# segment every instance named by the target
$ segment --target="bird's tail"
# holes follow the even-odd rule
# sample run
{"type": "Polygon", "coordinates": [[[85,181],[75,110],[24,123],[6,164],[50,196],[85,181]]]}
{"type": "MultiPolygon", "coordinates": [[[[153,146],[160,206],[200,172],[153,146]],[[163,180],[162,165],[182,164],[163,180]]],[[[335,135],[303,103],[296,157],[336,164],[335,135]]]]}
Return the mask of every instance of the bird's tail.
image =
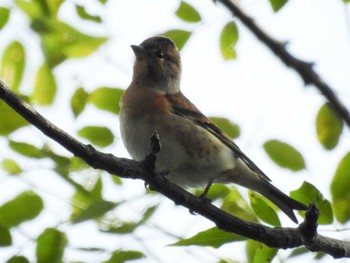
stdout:
{"type": "Polygon", "coordinates": [[[290,219],[296,223],[298,223],[297,219],[293,211],[294,210],[307,210],[307,206],[293,199],[282,192],[270,183],[266,181],[262,181],[264,182],[260,182],[260,186],[256,189],[252,189],[263,195],[269,199],[284,212],[290,219]]]}
{"type": "Polygon", "coordinates": [[[307,206],[293,199],[282,192],[265,179],[249,169],[240,169],[236,170],[232,170],[224,176],[225,180],[245,187],[253,190],[261,194],[270,200],[284,212],[290,219],[296,223],[298,222],[293,210],[307,210],[307,206]]]}

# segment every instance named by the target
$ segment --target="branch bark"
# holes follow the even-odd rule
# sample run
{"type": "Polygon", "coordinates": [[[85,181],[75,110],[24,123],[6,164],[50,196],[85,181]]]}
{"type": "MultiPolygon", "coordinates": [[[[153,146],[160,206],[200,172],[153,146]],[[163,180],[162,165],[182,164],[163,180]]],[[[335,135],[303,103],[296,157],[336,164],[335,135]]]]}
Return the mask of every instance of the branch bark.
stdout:
{"type": "Polygon", "coordinates": [[[332,88],[314,71],[313,66],[314,64],[303,61],[291,55],[286,49],[286,43],[279,42],[270,36],[261,28],[256,24],[254,20],[245,13],[231,0],[217,0],[220,2],[235,16],[264,44],[289,67],[295,70],[303,80],[306,85],[314,85],[319,91],[328,101],[330,105],[337,114],[347,125],[350,129],[350,113],[334,92],[332,88]]]}
{"type": "Polygon", "coordinates": [[[55,125],[45,118],[8,88],[0,79],[0,98],[16,111],[29,122],[36,127],[46,135],[61,145],[73,154],[83,160],[92,167],[96,169],[101,169],[106,171],[113,175],[117,175],[123,178],[138,179],[142,180],[154,190],[162,194],[175,202],[175,204],[183,206],[196,213],[212,221],[219,228],[225,231],[236,233],[245,237],[259,241],[271,247],[287,249],[304,245],[311,251],[320,251],[329,254],[335,258],[350,257],[350,242],[343,241],[323,236],[317,233],[317,226],[318,210],[315,205],[310,205],[305,221],[296,228],[285,228],[277,227],[273,228],[259,224],[246,221],[236,217],[222,210],[210,203],[206,202],[201,198],[193,195],[183,189],[170,181],[166,177],[154,172],[154,165],[156,161],[156,156],[160,149],[160,144],[159,139],[156,135],[151,138],[150,148],[143,161],[138,162],[130,159],[114,157],[114,155],[101,152],[97,150],[90,145],[85,145],[55,125]]]}

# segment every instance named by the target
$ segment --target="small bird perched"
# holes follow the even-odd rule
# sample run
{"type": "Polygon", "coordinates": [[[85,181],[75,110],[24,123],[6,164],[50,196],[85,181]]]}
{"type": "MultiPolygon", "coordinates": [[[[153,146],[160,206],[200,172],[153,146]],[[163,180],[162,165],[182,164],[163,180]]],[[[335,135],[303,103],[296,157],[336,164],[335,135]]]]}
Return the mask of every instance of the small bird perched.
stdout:
{"type": "Polygon", "coordinates": [[[265,196],[275,204],[297,224],[297,220],[293,210],[307,210],[306,206],[284,194],[270,183],[270,179],[240,150],[238,146],[202,113],[197,109],[195,105],[180,92],[181,64],[180,55],[175,45],[170,39],[163,37],[152,37],[137,45],[131,46],[136,57],[132,80],[121,100],[120,126],[122,139],[126,148],[133,159],[139,161],[144,158],[150,143],[150,138],[154,132],[158,132],[162,148],[157,156],[156,167],[157,172],[167,171],[168,179],[183,187],[195,187],[215,183],[234,183],[253,190],[265,196]]]}

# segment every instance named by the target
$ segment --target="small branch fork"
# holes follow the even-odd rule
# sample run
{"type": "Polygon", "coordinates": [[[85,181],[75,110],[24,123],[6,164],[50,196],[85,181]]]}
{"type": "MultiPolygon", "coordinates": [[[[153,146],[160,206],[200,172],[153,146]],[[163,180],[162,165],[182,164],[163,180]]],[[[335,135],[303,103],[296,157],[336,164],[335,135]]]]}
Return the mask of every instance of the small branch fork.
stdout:
{"type": "Polygon", "coordinates": [[[254,20],[241,10],[238,5],[231,0],[217,0],[220,2],[249,29],[252,33],[289,67],[295,70],[303,80],[305,85],[314,85],[327,100],[332,108],[337,114],[347,125],[350,129],[350,115],[348,110],[336,95],[332,89],[313,69],[314,64],[303,61],[291,55],[286,49],[287,43],[280,42],[274,39],[265,32],[256,24],[254,20]]]}
{"type": "Polygon", "coordinates": [[[50,122],[14,93],[0,80],[0,98],[4,101],[30,123],[36,127],[46,135],[61,145],[74,155],[82,159],[93,168],[106,171],[113,175],[117,175],[123,178],[138,179],[142,180],[153,189],[175,202],[175,204],[183,206],[196,213],[210,220],[219,228],[225,231],[232,232],[243,236],[247,238],[259,241],[271,247],[287,249],[304,245],[311,251],[320,251],[330,255],[335,258],[350,257],[350,242],[338,240],[323,236],[317,233],[317,220],[319,213],[317,207],[311,204],[306,215],[305,221],[296,228],[292,228],[270,227],[246,221],[236,217],[220,209],[209,202],[203,202],[203,198],[192,195],[180,187],[168,180],[167,177],[155,172],[155,165],[157,153],[161,150],[160,139],[156,133],[152,136],[149,150],[143,161],[138,162],[130,159],[114,157],[114,155],[103,153],[97,150],[90,145],[85,145],[67,133],[50,122]]]}

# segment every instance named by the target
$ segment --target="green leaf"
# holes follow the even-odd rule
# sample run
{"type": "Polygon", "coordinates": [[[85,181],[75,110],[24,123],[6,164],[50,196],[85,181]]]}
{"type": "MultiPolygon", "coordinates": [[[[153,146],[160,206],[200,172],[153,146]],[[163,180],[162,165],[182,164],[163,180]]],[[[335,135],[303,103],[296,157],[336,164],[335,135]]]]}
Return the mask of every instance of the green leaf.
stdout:
{"type": "Polygon", "coordinates": [[[42,12],[42,9],[40,5],[39,1],[35,1],[19,0],[15,0],[16,5],[25,13],[31,18],[38,17],[40,17],[44,15],[42,12]]]}
{"type": "Polygon", "coordinates": [[[85,20],[93,21],[94,22],[101,23],[102,21],[102,20],[100,16],[93,16],[89,14],[86,10],[84,6],[78,5],[74,6],[76,7],[77,15],[78,13],[79,17],[85,20]]]}
{"type": "Polygon", "coordinates": [[[75,117],[77,117],[82,113],[85,108],[86,104],[88,100],[89,94],[81,87],[76,90],[71,99],[71,108],[75,117]]]}
{"type": "Polygon", "coordinates": [[[274,12],[276,12],[280,10],[288,1],[289,0],[270,0],[270,4],[274,12]]]}
{"type": "Polygon", "coordinates": [[[91,204],[84,210],[72,221],[74,224],[83,222],[89,220],[95,219],[100,217],[104,215],[107,212],[111,210],[117,206],[118,204],[116,203],[103,200],[99,200],[97,201],[96,201],[91,204]]]}
{"type": "Polygon", "coordinates": [[[21,167],[17,164],[17,162],[11,159],[4,159],[2,162],[2,166],[4,170],[8,172],[9,174],[13,175],[17,175],[21,173],[22,171],[21,167]]]}
{"type": "Polygon", "coordinates": [[[3,54],[1,67],[0,74],[1,79],[10,87],[13,91],[18,92],[20,84],[22,79],[25,66],[25,50],[22,44],[18,41],[14,41],[6,48],[3,54]]]}
{"type": "Polygon", "coordinates": [[[238,125],[230,121],[229,119],[220,117],[210,117],[210,120],[213,122],[223,131],[232,139],[233,139],[237,138],[240,134],[240,129],[238,125]]]}
{"type": "Polygon", "coordinates": [[[13,199],[0,206],[0,225],[8,228],[16,226],[26,221],[28,221],[38,216],[43,208],[43,202],[41,197],[30,191],[23,192],[18,195],[13,199]]]}
{"type": "Polygon", "coordinates": [[[105,127],[93,126],[86,126],[78,131],[78,135],[89,140],[92,143],[96,145],[101,147],[105,147],[113,143],[114,139],[114,137],[113,133],[109,129],[105,127]]]}
{"type": "Polygon", "coordinates": [[[221,204],[221,209],[222,209],[240,218],[253,222],[258,222],[257,218],[255,214],[240,193],[234,186],[233,188],[231,188],[228,194],[224,197],[222,205],[221,204]]]}
{"type": "Polygon", "coordinates": [[[42,45],[46,60],[50,68],[55,66],[68,58],[77,58],[84,57],[91,54],[105,42],[106,38],[95,37],[84,34],[64,22],[52,19],[47,19],[37,18],[32,21],[31,26],[33,30],[40,34],[42,41],[42,45]]]}
{"type": "Polygon", "coordinates": [[[289,170],[295,171],[299,171],[303,169],[305,169],[305,163],[303,157],[300,152],[298,152],[295,148],[288,144],[277,140],[271,140],[264,143],[264,148],[269,157],[278,165],[284,168],[291,169],[289,170]]]}
{"type": "Polygon", "coordinates": [[[235,59],[236,57],[236,53],[235,46],[238,40],[238,29],[235,23],[233,21],[228,23],[227,23],[222,30],[220,37],[220,43],[221,53],[224,59],[227,60],[235,59]]]}
{"type": "Polygon", "coordinates": [[[6,228],[1,225],[0,226],[0,247],[11,246],[12,244],[12,237],[10,232],[8,228],[6,228]]]}
{"type": "Polygon", "coordinates": [[[138,224],[141,225],[145,224],[153,215],[156,210],[157,210],[158,206],[159,205],[153,205],[155,206],[148,207],[144,213],[143,212],[143,216],[142,218],[139,222],[138,224]]]}
{"type": "Polygon", "coordinates": [[[51,70],[48,66],[49,65],[43,64],[39,69],[36,76],[33,96],[33,100],[39,104],[40,105],[51,105],[53,102],[56,94],[57,88],[56,81],[54,76],[51,70]]]}
{"type": "Polygon", "coordinates": [[[169,38],[174,42],[178,49],[179,50],[181,50],[191,36],[192,32],[187,31],[183,30],[169,30],[163,34],[164,36],[169,38]]]}
{"type": "Polygon", "coordinates": [[[299,247],[294,249],[293,249],[289,256],[287,257],[290,258],[291,258],[302,255],[307,254],[310,252],[307,248],[303,247],[299,247]]]}
{"type": "Polygon", "coordinates": [[[30,144],[22,142],[18,142],[10,140],[9,143],[10,148],[20,154],[27,157],[36,158],[42,158],[46,156],[43,150],[39,149],[36,147],[30,144]]]}
{"type": "Polygon", "coordinates": [[[197,22],[201,21],[201,17],[198,11],[191,5],[186,2],[182,1],[181,1],[180,5],[176,12],[176,15],[181,19],[187,22],[197,22]]]}
{"type": "Polygon", "coordinates": [[[89,101],[97,107],[103,110],[105,110],[111,112],[115,114],[119,114],[120,110],[119,103],[119,101],[121,97],[124,92],[124,90],[117,88],[106,87],[102,87],[95,90],[91,93],[89,97],[89,101]]]}
{"type": "Polygon", "coordinates": [[[10,258],[6,263],[30,263],[28,259],[26,257],[22,256],[14,256],[10,258]]]}
{"type": "Polygon", "coordinates": [[[267,203],[266,199],[252,191],[249,191],[249,197],[251,204],[252,207],[256,215],[265,222],[271,225],[276,226],[281,226],[281,224],[277,214],[275,210],[267,203]]]}
{"type": "Polygon", "coordinates": [[[145,256],[142,252],[136,251],[123,251],[119,250],[121,251],[116,251],[112,254],[111,258],[106,261],[102,262],[105,263],[123,263],[132,260],[140,259],[145,257],[145,256]]]}
{"type": "Polygon", "coordinates": [[[270,263],[276,255],[278,250],[275,248],[271,248],[262,243],[252,240],[248,240],[246,244],[246,246],[247,262],[260,263],[270,263]]]}
{"type": "Polygon", "coordinates": [[[221,230],[216,227],[214,227],[207,230],[200,232],[193,236],[189,238],[185,239],[183,239],[173,244],[170,245],[173,246],[187,246],[191,245],[204,246],[210,246],[216,248],[218,248],[223,245],[229,243],[233,242],[246,240],[246,238],[239,235],[221,230]]]}
{"type": "Polygon", "coordinates": [[[90,192],[91,196],[94,200],[101,200],[103,199],[102,195],[103,185],[102,181],[101,176],[98,176],[98,178],[95,183],[90,192]]]}
{"type": "Polygon", "coordinates": [[[151,217],[154,213],[158,207],[158,205],[157,205],[147,208],[144,212],[142,217],[139,221],[135,222],[118,222],[117,226],[116,223],[112,222],[112,224],[107,224],[100,229],[103,232],[114,233],[123,234],[127,234],[132,232],[137,228],[140,226],[144,225],[151,217]]]}
{"type": "Polygon", "coordinates": [[[64,252],[68,242],[65,234],[53,228],[46,228],[40,235],[37,239],[36,255],[38,263],[48,263],[46,262],[55,263],[61,263],[63,258],[64,252]]]}
{"type": "Polygon", "coordinates": [[[6,136],[10,134],[20,128],[29,124],[26,120],[10,107],[4,102],[0,99],[0,110],[1,114],[0,123],[0,135],[6,136]]]}
{"type": "Polygon", "coordinates": [[[317,115],[316,123],[317,137],[319,141],[324,147],[325,149],[330,150],[334,148],[338,144],[341,133],[342,132],[343,124],[342,120],[338,116],[330,106],[326,102],[320,109],[317,115]]]}
{"type": "Polygon", "coordinates": [[[330,188],[333,201],[334,212],[336,217],[339,222],[344,224],[349,221],[350,217],[350,192],[349,188],[350,184],[350,152],[348,152],[342,159],[338,165],[332,180],[330,188]]]}
{"type": "Polygon", "coordinates": [[[333,211],[330,203],[315,186],[307,182],[304,182],[300,188],[294,191],[291,191],[291,197],[299,201],[304,204],[315,203],[319,209],[321,213],[319,218],[318,221],[319,224],[331,224],[333,221],[333,211]]]}
{"type": "Polygon", "coordinates": [[[7,23],[9,19],[10,14],[10,10],[8,8],[0,7],[0,30],[2,30],[2,29],[7,23]]]}
{"type": "Polygon", "coordinates": [[[64,1],[65,0],[49,0],[51,1],[46,1],[48,8],[50,12],[51,17],[56,18],[57,16],[58,11],[61,5],[64,1]]]}

